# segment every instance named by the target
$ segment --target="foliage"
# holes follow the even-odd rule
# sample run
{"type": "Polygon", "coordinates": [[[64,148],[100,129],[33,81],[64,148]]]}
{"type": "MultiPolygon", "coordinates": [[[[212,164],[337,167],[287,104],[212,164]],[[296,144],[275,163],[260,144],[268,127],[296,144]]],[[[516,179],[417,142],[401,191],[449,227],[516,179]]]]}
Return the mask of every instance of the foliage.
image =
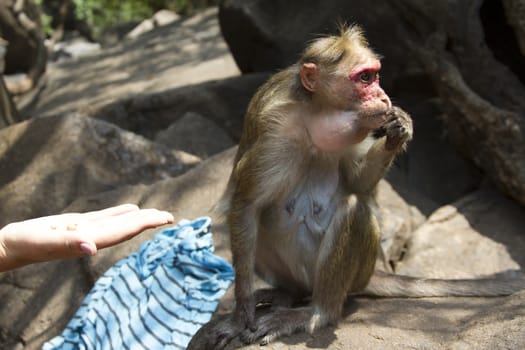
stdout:
{"type": "MultiPolygon", "coordinates": [[[[52,24],[53,18],[49,15],[41,11],[40,17],[41,17],[42,28],[45,35],[47,36],[51,36],[53,32],[52,24]]],[[[42,0],[35,0],[35,3],[40,6],[42,5],[42,0]]]]}
{"type": "Polygon", "coordinates": [[[75,6],[75,12],[77,19],[85,21],[91,28],[94,32],[95,36],[104,29],[111,25],[140,20],[152,16],[153,13],[161,9],[169,9],[181,14],[187,14],[199,8],[211,5],[217,4],[218,0],[123,0],[72,0],[75,6]]]}

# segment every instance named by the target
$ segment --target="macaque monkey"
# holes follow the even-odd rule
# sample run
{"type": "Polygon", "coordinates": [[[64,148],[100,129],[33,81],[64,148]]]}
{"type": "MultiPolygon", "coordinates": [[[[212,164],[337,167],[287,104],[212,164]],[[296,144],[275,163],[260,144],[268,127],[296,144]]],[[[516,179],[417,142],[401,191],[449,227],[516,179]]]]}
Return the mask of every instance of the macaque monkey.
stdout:
{"type": "Polygon", "coordinates": [[[379,84],[380,60],[368,46],[359,26],[341,27],[339,35],[317,39],[306,48],[299,62],[276,74],[258,90],[248,106],[243,131],[226,195],[228,199],[227,219],[231,236],[231,247],[236,276],[235,285],[236,306],[233,314],[213,320],[197,333],[190,344],[188,349],[221,349],[237,335],[246,343],[258,342],[265,344],[281,336],[301,331],[312,332],[319,328],[338,321],[345,301],[350,294],[361,293],[390,296],[502,295],[524,287],[523,281],[484,285],[482,280],[461,281],[425,280],[374,272],[376,260],[380,247],[380,231],[374,212],[376,187],[398,153],[404,150],[412,135],[412,121],[408,114],[394,105],[379,84]],[[275,288],[254,291],[252,285],[255,272],[275,288]],[[271,304],[270,312],[255,318],[256,306],[271,304]]]}

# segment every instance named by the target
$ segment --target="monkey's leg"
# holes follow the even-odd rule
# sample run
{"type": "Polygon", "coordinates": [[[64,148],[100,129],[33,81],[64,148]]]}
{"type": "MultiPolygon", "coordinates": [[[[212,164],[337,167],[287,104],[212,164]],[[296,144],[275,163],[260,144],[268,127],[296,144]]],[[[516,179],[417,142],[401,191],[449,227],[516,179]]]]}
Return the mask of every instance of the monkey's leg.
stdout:
{"type": "Polygon", "coordinates": [[[343,305],[350,291],[364,289],[373,271],[379,243],[378,227],[369,207],[365,201],[358,200],[356,196],[352,197],[340,205],[331,224],[326,233],[321,244],[316,264],[316,273],[311,305],[305,307],[291,308],[279,308],[257,319],[255,331],[246,330],[240,334],[243,342],[252,343],[259,340],[261,344],[266,344],[279,337],[301,331],[307,331],[312,332],[330,323],[336,323],[340,316],[343,305]]]}
{"type": "Polygon", "coordinates": [[[202,350],[219,350],[224,348],[232,339],[236,337],[247,327],[254,328],[255,303],[252,284],[254,276],[254,261],[257,230],[257,219],[256,210],[240,198],[236,193],[233,198],[228,216],[228,222],[230,229],[230,236],[232,254],[235,271],[235,295],[236,303],[234,313],[215,317],[200,329],[194,336],[187,349],[202,350]]]}
{"type": "MultiPolygon", "coordinates": [[[[237,323],[234,314],[216,316],[199,330],[193,337],[186,350],[221,350],[234,338],[240,334],[245,328],[245,326],[237,323]]],[[[292,307],[295,302],[302,299],[301,297],[290,293],[282,289],[276,288],[265,288],[256,290],[253,295],[255,305],[271,305],[270,310],[286,307],[292,307]]]]}
{"type": "Polygon", "coordinates": [[[240,326],[246,326],[250,328],[254,328],[255,303],[253,295],[253,284],[255,264],[256,239],[257,235],[258,218],[257,210],[235,196],[233,197],[231,210],[228,217],[230,229],[230,236],[233,263],[235,270],[235,294],[236,304],[234,314],[235,319],[240,326]]]}

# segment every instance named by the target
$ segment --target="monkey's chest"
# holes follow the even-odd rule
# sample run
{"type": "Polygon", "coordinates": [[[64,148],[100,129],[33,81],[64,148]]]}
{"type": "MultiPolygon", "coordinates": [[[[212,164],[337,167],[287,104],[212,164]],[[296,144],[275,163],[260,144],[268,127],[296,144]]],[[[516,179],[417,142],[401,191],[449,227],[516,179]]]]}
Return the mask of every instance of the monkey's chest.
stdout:
{"type": "Polygon", "coordinates": [[[285,231],[293,231],[300,237],[305,236],[315,239],[317,239],[324,234],[330,223],[337,204],[338,175],[334,174],[306,179],[301,185],[294,189],[284,201],[278,205],[277,209],[279,212],[279,221],[285,231]]]}
{"type": "Polygon", "coordinates": [[[330,225],[340,199],[338,173],[334,171],[314,174],[310,174],[280,200],[267,208],[263,213],[258,238],[256,262],[257,269],[267,281],[275,285],[280,285],[282,281],[295,281],[296,289],[309,290],[314,279],[315,271],[315,264],[321,243],[330,225]]]}

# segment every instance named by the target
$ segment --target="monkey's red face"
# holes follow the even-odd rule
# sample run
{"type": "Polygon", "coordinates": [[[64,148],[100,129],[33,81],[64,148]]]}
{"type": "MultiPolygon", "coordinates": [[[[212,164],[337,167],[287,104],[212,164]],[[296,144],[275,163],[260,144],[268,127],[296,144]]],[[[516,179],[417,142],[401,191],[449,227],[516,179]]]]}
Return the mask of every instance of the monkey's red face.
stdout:
{"type": "Polygon", "coordinates": [[[315,63],[306,63],[301,67],[300,76],[303,87],[312,93],[312,98],[317,110],[307,121],[307,128],[314,145],[324,151],[340,151],[349,145],[360,142],[369,132],[382,126],[386,121],[388,112],[392,107],[391,101],[379,84],[379,71],[382,65],[370,52],[362,62],[345,62],[341,64],[339,70],[333,71],[320,69],[315,63]]]}
{"type": "Polygon", "coordinates": [[[362,122],[364,127],[372,129],[380,127],[385,121],[385,113],[393,107],[388,96],[380,86],[379,81],[379,73],[381,66],[379,60],[371,60],[371,61],[358,65],[349,73],[348,78],[353,88],[353,93],[349,96],[350,100],[356,101],[355,107],[363,118],[362,122]]]}

